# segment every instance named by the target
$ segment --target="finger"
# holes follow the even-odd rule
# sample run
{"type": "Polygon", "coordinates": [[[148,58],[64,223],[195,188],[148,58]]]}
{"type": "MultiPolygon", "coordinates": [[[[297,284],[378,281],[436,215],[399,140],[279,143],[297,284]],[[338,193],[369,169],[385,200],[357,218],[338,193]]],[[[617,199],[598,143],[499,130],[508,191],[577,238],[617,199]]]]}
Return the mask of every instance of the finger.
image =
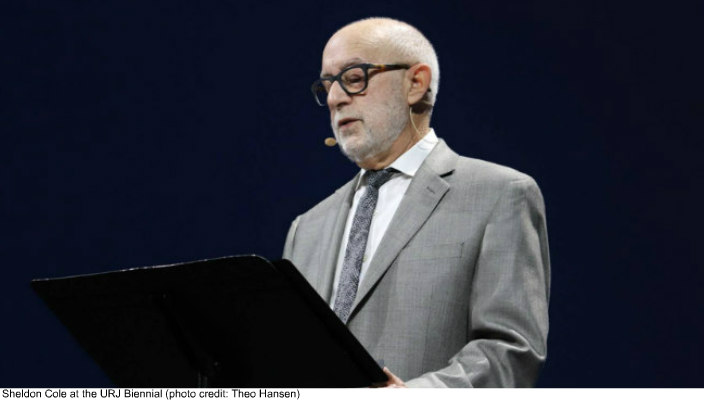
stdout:
{"type": "Polygon", "coordinates": [[[384,367],[383,370],[386,375],[389,379],[389,380],[398,379],[389,369],[388,367],[384,367]]]}
{"type": "Polygon", "coordinates": [[[387,385],[393,385],[397,387],[404,385],[404,383],[400,378],[395,375],[386,367],[382,369],[389,379],[387,383],[387,385]]]}

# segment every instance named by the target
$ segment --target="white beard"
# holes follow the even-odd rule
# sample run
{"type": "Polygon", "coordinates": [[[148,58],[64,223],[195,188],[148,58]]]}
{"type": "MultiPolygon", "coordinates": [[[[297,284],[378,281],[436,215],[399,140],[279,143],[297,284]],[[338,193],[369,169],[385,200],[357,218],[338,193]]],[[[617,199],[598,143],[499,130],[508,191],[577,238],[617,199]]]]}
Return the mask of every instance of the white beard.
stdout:
{"type": "Polygon", "coordinates": [[[399,99],[402,101],[390,101],[366,115],[363,120],[364,125],[361,134],[365,135],[361,138],[347,137],[340,135],[337,123],[341,118],[336,117],[332,124],[333,131],[342,153],[349,158],[352,162],[359,163],[378,154],[387,152],[409,122],[408,107],[403,99],[399,99]]]}

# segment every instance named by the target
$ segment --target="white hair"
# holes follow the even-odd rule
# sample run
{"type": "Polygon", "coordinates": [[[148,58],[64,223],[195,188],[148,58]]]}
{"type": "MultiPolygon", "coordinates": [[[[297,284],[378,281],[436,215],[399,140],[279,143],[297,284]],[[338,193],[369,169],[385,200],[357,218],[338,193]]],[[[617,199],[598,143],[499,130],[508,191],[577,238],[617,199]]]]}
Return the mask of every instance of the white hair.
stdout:
{"type": "Polygon", "coordinates": [[[390,50],[391,54],[402,59],[391,61],[412,64],[423,63],[429,65],[431,72],[430,90],[428,101],[431,106],[435,104],[436,98],[439,88],[440,69],[436,53],[430,41],[416,28],[405,22],[385,17],[374,17],[363,19],[349,24],[344,28],[354,25],[369,26],[373,34],[367,40],[372,44],[377,46],[382,45],[390,50]]]}

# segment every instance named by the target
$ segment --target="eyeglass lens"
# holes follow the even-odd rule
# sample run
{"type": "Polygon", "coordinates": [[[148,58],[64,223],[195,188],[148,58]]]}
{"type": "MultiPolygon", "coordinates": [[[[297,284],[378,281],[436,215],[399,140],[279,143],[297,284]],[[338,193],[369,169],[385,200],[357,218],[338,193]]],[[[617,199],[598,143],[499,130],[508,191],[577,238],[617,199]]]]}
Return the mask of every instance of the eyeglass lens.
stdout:
{"type": "MultiPolygon", "coordinates": [[[[366,75],[364,69],[360,67],[356,67],[344,71],[340,77],[339,82],[349,94],[355,94],[361,92],[366,87],[366,75]]],[[[327,80],[322,80],[315,88],[314,93],[319,104],[325,105],[327,101],[327,96],[333,83],[327,80]]]]}

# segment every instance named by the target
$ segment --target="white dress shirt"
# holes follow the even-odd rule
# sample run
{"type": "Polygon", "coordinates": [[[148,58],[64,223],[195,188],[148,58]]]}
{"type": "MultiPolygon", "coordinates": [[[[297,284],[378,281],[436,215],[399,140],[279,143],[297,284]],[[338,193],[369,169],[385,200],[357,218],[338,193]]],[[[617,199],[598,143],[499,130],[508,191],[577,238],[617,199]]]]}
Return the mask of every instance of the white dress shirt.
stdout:
{"type": "MultiPolygon", "coordinates": [[[[399,171],[386,183],[380,187],[375,211],[373,215],[360,274],[360,285],[375,253],[401,201],[413,178],[423,162],[439,141],[432,128],[428,133],[418,142],[394,161],[388,168],[393,168],[399,171]]],[[[339,281],[343,266],[349,235],[357,208],[360,200],[367,190],[366,180],[364,176],[366,170],[362,169],[357,185],[352,205],[347,219],[343,237],[338,256],[333,284],[330,306],[334,307],[339,281]]]]}

